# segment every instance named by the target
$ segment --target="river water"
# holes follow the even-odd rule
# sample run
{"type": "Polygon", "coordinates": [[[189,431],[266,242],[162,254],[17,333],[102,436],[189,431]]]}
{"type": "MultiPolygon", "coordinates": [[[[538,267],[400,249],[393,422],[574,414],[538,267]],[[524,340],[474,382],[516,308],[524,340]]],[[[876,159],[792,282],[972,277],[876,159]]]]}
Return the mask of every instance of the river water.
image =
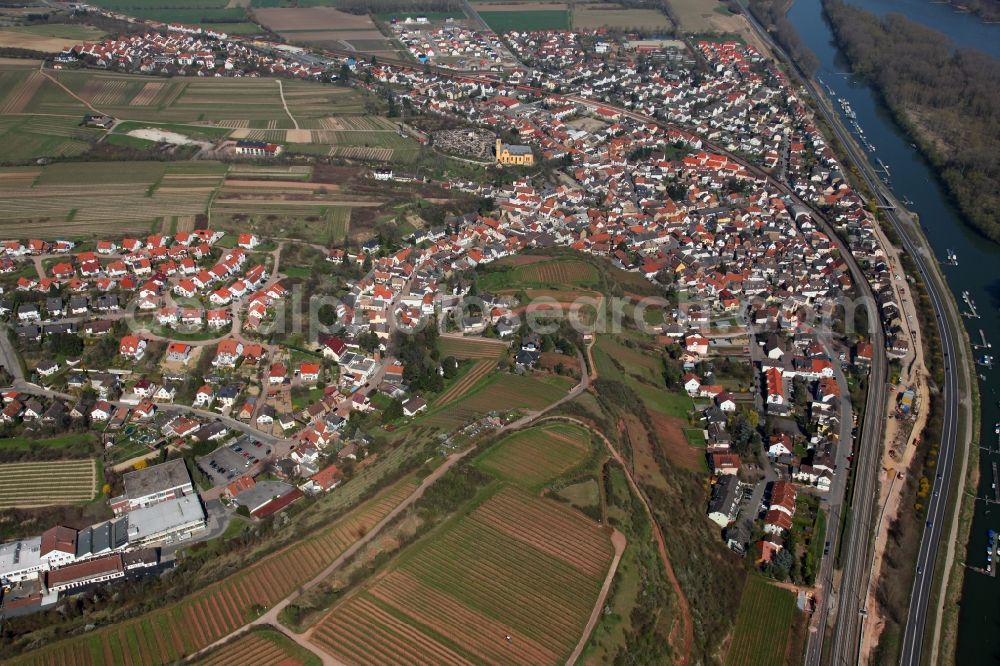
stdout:
{"type": "MultiPolygon", "coordinates": [[[[988,241],[966,226],[936,179],[931,168],[897,126],[869,87],[853,78],[835,44],[829,27],[823,17],[819,0],[795,0],[788,15],[805,45],[813,50],[821,63],[817,74],[837,97],[848,100],[864,133],[876,149],[868,155],[877,168],[876,156],[888,167],[890,183],[898,198],[912,200],[911,210],[917,213],[933,248],[943,262],[948,249],[955,250],[960,265],[943,267],[947,281],[963,311],[969,311],[961,296],[967,290],[981,318],[963,318],[972,341],[978,344],[981,329],[995,350],[976,349],[973,354],[995,353],[999,359],[995,370],[979,367],[982,404],[981,445],[991,448],[981,452],[979,497],[993,497],[991,463],[1000,463],[1000,438],[993,430],[1000,417],[1000,245],[988,241]]],[[[1000,579],[968,570],[962,595],[957,664],[1000,664],[1000,579]]],[[[986,25],[970,14],[957,13],[946,5],[919,0],[865,0],[857,4],[880,15],[896,12],[948,34],[958,46],[974,47],[1000,58],[1000,24],[986,25]]],[[[1000,506],[978,501],[966,559],[970,566],[986,567],[988,529],[1000,531],[1000,506]]]]}

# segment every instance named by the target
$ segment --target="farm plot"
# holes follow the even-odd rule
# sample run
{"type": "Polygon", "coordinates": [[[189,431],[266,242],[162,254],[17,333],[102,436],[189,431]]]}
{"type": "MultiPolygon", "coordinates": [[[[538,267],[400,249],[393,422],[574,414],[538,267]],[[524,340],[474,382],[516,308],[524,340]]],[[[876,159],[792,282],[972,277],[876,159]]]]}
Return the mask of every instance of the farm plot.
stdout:
{"type": "MultiPolygon", "coordinates": [[[[292,124],[282,104],[275,78],[239,78],[150,80],[147,76],[100,72],[63,70],[49,73],[75,94],[87,100],[101,111],[122,119],[161,123],[183,123],[234,128],[269,129],[292,129],[292,124]]],[[[12,113],[17,111],[75,116],[86,112],[86,107],[43,76],[32,85],[38,86],[33,93],[26,81],[33,72],[3,66],[1,70],[6,76],[0,79],[0,105],[14,105],[12,113]]],[[[319,119],[336,114],[360,114],[365,111],[361,95],[351,88],[337,87],[309,81],[291,80],[283,83],[286,100],[293,115],[302,122],[315,120],[318,129],[319,119]]]]}
{"type": "Polygon", "coordinates": [[[358,42],[364,43],[364,50],[380,52],[393,50],[392,44],[377,28],[368,14],[351,14],[331,7],[315,6],[294,8],[263,8],[255,10],[257,20],[292,43],[343,48],[351,44],[360,49],[358,42]]]}
{"type": "Polygon", "coordinates": [[[731,644],[726,659],[727,666],[766,666],[785,662],[787,643],[796,614],[795,597],[793,592],[772,585],[759,576],[751,575],[747,579],[744,589],[731,644]]]}
{"type": "Polygon", "coordinates": [[[529,488],[539,488],[585,461],[590,449],[590,435],[581,428],[568,424],[550,424],[521,431],[502,440],[477,457],[475,464],[495,476],[529,488]]]}
{"type": "Polygon", "coordinates": [[[560,285],[570,284],[574,285],[591,284],[597,280],[598,276],[597,270],[587,262],[576,260],[562,260],[558,261],[548,261],[521,266],[515,269],[515,275],[520,282],[560,285]]]}
{"type": "Polygon", "coordinates": [[[260,609],[270,607],[321,572],[363,534],[381,520],[416,488],[417,482],[407,476],[318,533],[275,553],[179,602],[127,622],[106,627],[77,638],[64,640],[23,656],[11,663],[39,665],[57,663],[96,665],[104,663],[159,664],[172,663],[207,646],[251,621],[260,609]]]}
{"type": "Polygon", "coordinates": [[[552,664],[564,662],[582,632],[613,554],[607,534],[596,524],[567,508],[513,489],[503,489],[479,507],[402,555],[398,567],[338,605],[311,633],[310,642],[339,659],[351,664],[434,663],[517,663],[552,664]],[[558,536],[539,548],[550,532],[558,536]],[[498,515],[509,512],[507,519],[498,519],[498,515]]]}
{"type": "Polygon", "coordinates": [[[672,14],[678,21],[680,30],[686,33],[704,33],[737,34],[753,40],[753,33],[746,21],[741,15],[732,13],[723,3],[713,0],[671,0],[669,4],[672,10],[672,14]]]}
{"type": "Polygon", "coordinates": [[[103,130],[80,127],[78,118],[67,118],[51,116],[21,116],[0,116],[0,145],[4,146],[2,161],[10,163],[22,163],[35,160],[42,157],[67,157],[79,155],[88,150],[97,139],[104,134],[103,130]]]}
{"type": "Polygon", "coordinates": [[[85,41],[96,41],[105,36],[104,32],[98,28],[81,24],[57,24],[48,24],[13,26],[6,26],[2,29],[5,34],[3,40],[0,44],[4,46],[44,51],[49,49],[60,51],[65,47],[75,45],[85,41]],[[18,42],[18,36],[23,39],[30,40],[51,40],[47,43],[28,41],[18,42]]]}
{"type": "Polygon", "coordinates": [[[496,362],[491,360],[482,360],[476,362],[468,372],[464,375],[450,388],[435,401],[435,407],[440,407],[456,400],[472,389],[483,377],[496,367],[496,362]]]}
{"type": "Polygon", "coordinates": [[[95,463],[93,459],[40,462],[29,462],[5,464],[0,465],[0,508],[23,507],[37,507],[90,501],[94,498],[97,477],[95,463]]]}
{"type": "Polygon", "coordinates": [[[486,380],[482,385],[464,396],[450,402],[448,409],[438,409],[438,405],[427,415],[426,424],[447,429],[462,425],[484,414],[499,410],[510,410],[523,409],[533,411],[541,410],[565,395],[573,382],[561,377],[540,378],[509,374],[500,374],[486,380]]]}
{"type": "Polygon", "coordinates": [[[480,275],[480,286],[484,289],[501,293],[512,293],[521,289],[529,290],[529,295],[551,297],[564,302],[570,302],[577,297],[587,295],[599,298],[599,293],[583,289],[597,285],[600,275],[597,269],[586,261],[578,259],[553,259],[526,263],[509,258],[501,261],[480,275]]]}
{"type": "Polygon", "coordinates": [[[321,663],[318,657],[302,647],[294,643],[282,633],[268,629],[251,631],[233,641],[215,649],[212,653],[194,663],[200,666],[225,666],[245,663],[257,666],[310,666],[321,663]]]}
{"type": "Polygon", "coordinates": [[[502,33],[516,31],[566,30],[570,28],[570,15],[565,5],[541,3],[495,4],[476,3],[474,6],[480,16],[495,33],[502,33]]]}
{"type": "MultiPolygon", "coordinates": [[[[608,366],[603,361],[619,365],[626,373],[647,381],[659,381],[663,370],[663,363],[661,359],[636,348],[629,347],[609,335],[597,335],[596,351],[604,356],[599,365],[608,366]]],[[[611,376],[619,374],[617,368],[609,374],[611,376]]]]}
{"type": "Polygon", "coordinates": [[[500,341],[486,338],[470,337],[461,338],[453,336],[439,338],[440,351],[443,356],[453,356],[458,359],[499,359],[507,349],[507,345],[500,341]]]}
{"type": "Polygon", "coordinates": [[[603,27],[621,29],[642,29],[646,31],[660,30],[667,31],[673,27],[668,17],[660,11],[653,9],[627,8],[616,4],[588,4],[575,5],[572,12],[573,29],[584,30],[597,29],[603,27]]]}
{"type": "Polygon", "coordinates": [[[248,232],[257,232],[294,238],[328,245],[337,242],[343,242],[350,229],[351,207],[337,205],[322,201],[312,202],[263,202],[236,200],[216,200],[212,207],[213,226],[221,230],[235,233],[248,232]]]}
{"type": "Polygon", "coordinates": [[[261,31],[256,25],[248,22],[246,9],[242,7],[228,8],[228,0],[95,0],[94,5],[107,9],[118,11],[140,18],[166,22],[177,22],[187,24],[200,24],[206,28],[213,27],[231,34],[261,31]],[[216,27],[213,22],[221,22],[216,27]]]}
{"type": "Polygon", "coordinates": [[[151,106],[163,90],[167,88],[166,82],[150,82],[143,85],[139,92],[129,101],[129,106],[151,106]]]}
{"type": "Polygon", "coordinates": [[[413,161],[419,152],[419,145],[413,138],[400,136],[396,130],[322,130],[313,132],[313,143],[331,144],[329,155],[371,161],[413,161]]]}
{"type": "Polygon", "coordinates": [[[29,72],[18,71],[13,73],[2,81],[6,94],[0,107],[0,114],[14,114],[24,112],[35,95],[46,81],[46,77],[41,72],[33,70],[29,72]]]}
{"type": "MultiPolygon", "coordinates": [[[[30,223],[40,235],[90,237],[105,232],[148,231],[154,222],[161,219],[204,213],[211,195],[219,184],[224,166],[210,162],[189,163],[131,162],[127,170],[121,169],[120,163],[59,163],[45,166],[31,187],[24,187],[22,178],[3,179],[6,170],[0,170],[0,227],[30,223]]],[[[21,171],[9,171],[17,177],[21,171]]]]}
{"type": "Polygon", "coordinates": [[[281,180],[309,180],[312,174],[312,166],[298,166],[270,165],[262,166],[240,163],[230,166],[229,174],[235,178],[251,178],[281,180]]]}

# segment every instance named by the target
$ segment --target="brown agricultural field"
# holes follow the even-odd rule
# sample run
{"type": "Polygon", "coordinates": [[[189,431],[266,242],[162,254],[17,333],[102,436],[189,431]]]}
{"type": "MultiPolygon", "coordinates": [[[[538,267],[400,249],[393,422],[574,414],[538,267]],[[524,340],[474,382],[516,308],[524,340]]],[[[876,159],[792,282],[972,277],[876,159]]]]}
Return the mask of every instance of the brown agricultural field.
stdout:
{"type": "Polygon", "coordinates": [[[666,15],[656,9],[646,9],[628,8],[613,4],[583,4],[575,5],[572,14],[572,22],[574,29],[581,29],[585,30],[603,27],[625,29],[633,28],[656,29],[668,30],[672,28],[672,23],[666,15]]]}
{"type": "Polygon", "coordinates": [[[276,32],[281,33],[285,31],[327,31],[350,30],[375,30],[374,23],[368,15],[358,15],[346,13],[330,7],[315,7],[311,8],[263,8],[255,10],[256,17],[263,25],[276,32]]]}
{"type": "Polygon", "coordinates": [[[80,40],[45,36],[13,31],[0,30],[0,47],[25,49],[47,53],[59,53],[64,47],[76,45],[80,40]]]}
{"type": "Polygon", "coordinates": [[[679,419],[664,415],[654,410],[648,409],[648,413],[656,430],[657,436],[666,456],[674,463],[691,470],[697,471],[704,468],[705,460],[705,451],[690,445],[684,432],[685,423],[679,419]]]}
{"type": "Polygon", "coordinates": [[[749,43],[754,44],[758,49],[762,48],[756,35],[750,27],[745,18],[737,14],[729,13],[724,4],[715,0],[669,0],[669,4],[680,25],[682,31],[688,33],[700,33],[711,32],[739,34],[749,43]]]}

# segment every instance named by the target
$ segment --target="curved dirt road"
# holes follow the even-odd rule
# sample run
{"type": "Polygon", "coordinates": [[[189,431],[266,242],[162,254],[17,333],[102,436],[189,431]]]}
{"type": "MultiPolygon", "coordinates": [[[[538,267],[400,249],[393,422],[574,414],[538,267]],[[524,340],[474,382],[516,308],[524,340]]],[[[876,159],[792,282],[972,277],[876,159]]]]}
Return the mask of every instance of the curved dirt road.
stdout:
{"type": "Polygon", "coordinates": [[[601,437],[612,456],[622,468],[632,490],[641,502],[646,512],[653,530],[661,560],[668,578],[677,596],[680,608],[684,634],[684,649],[680,663],[684,665],[689,664],[694,639],[692,618],[689,605],[670,562],[664,538],[661,530],[654,518],[648,501],[637,485],[632,475],[620,454],[607,437],[602,433],[594,429],[592,425],[583,420],[570,416],[559,416],[546,417],[538,422],[558,420],[574,423],[601,437]]]}

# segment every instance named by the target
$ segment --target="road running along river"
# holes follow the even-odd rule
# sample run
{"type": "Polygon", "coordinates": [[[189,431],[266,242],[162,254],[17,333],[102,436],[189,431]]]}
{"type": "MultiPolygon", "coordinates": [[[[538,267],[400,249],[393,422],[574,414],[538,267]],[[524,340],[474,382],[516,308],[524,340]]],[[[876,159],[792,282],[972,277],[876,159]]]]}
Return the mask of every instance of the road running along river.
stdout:
{"type": "MultiPolygon", "coordinates": [[[[824,20],[819,0],[795,0],[787,16],[804,42],[819,58],[818,78],[835,93],[834,106],[840,112],[840,98],[848,101],[862,130],[876,150],[868,156],[879,173],[885,174],[876,158],[888,166],[888,180],[899,199],[913,201],[909,208],[919,215],[925,233],[940,260],[945,262],[949,248],[957,254],[958,266],[945,265],[942,269],[962,311],[969,310],[961,296],[967,290],[981,318],[964,318],[972,343],[980,342],[980,328],[996,349],[974,349],[975,357],[993,353],[1000,360],[1000,246],[981,237],[965,225],[928,164],[897,125],[871,88],[848,73],[849,67],[835,45],[829,25],[824,20]]],[[[962,595],[956,664],[1000,663],[1000,580],[968,570],[962,595]]],[[[956,12],[947,5],[919,0],[866,0],[858,5],[881,16],[894,11],[949,35],[958,46],[977,48],[1000,58],[1000,25],[983,23],[970,14],[956,12]]],[[[1000,420],[1000,362],[993,369],[978,367],[982,405],[981,444],[994,450],[981,452],[979,497],[993,497],[991,463],[1000,463],[1000,439],[992,426],[1000,420]]],[[[972,566],[986,566],[987,529],[1000,530],[1000,506],[979,501],[965,559],[972,566]]],[[[845,126],[852,126],[845,116],[845,126]]]]}

